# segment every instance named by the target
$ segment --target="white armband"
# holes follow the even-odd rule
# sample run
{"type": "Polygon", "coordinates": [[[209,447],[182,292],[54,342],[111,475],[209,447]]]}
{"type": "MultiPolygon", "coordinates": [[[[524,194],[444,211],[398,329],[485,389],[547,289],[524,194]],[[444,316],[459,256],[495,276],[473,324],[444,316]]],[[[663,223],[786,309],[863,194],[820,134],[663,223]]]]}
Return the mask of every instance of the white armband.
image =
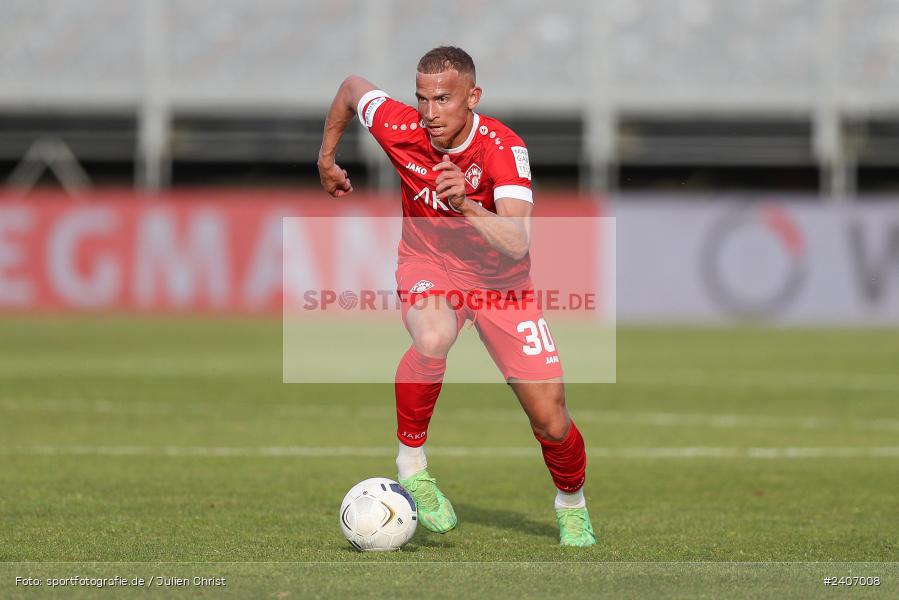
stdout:
{"type": "Polygon", "coordinates": [[[357,108],[357,116],[364,127],[370,128],[373,122],[374,115],[377,108],[387,100],[390,96],[385,92],[381,90],[371,90],[363,95],[360,99],[357,108]],[[369,106],[366,108],[366,103],[369,106]]]}
{"type": "Polygon", "coordinates": [[[494,188],[494,201],[503,198],[511,198],[525,201],[533,204],[533,199],[532,190],[524,186],[516,185],[503,185],[494,188]]]}

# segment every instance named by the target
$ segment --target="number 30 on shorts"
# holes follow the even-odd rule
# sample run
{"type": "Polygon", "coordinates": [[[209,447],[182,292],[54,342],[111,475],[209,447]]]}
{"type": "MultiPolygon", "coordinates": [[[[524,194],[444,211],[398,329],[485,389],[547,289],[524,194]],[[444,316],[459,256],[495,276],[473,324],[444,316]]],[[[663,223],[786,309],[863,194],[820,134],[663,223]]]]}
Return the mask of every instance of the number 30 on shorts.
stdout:
{"type": "Polygon", "coordinates": [[[522,348],[525,355],[532,356],[540,354],[544,349],[548,352],[555,352],[555,347],[554,342],[548,328],[548,325],[544,318],[540,318],[536,323],[533,321],[524,321],[519,323],[517,327],[517,332],[522,333],[528,332],[525,338],[526,343],[522,348]]]}

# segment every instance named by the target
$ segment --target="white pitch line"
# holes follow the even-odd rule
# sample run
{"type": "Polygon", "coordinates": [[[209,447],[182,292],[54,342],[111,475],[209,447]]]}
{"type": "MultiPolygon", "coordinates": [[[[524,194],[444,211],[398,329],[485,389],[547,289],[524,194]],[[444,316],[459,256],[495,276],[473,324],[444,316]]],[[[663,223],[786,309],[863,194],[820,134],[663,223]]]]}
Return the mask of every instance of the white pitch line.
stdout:
{"type": "Polygon", "coordinates": [[[899,431],[899,420],[891,419],[859,419],[848,416],[837,418],[830,417],[798,416],[749,415],[723,414],[642,412],[585,411],[582,416],[578,410],[573,413],[578,420],[610,424],[665,426],[678,427],[745,428],[768,429],[848,429],[899,431]]]}
{"type": "MultiPolygon", "coordinates": [[[[899,431],[899,419],[861,419],[850,416],[838,417],[751,415],[694,413],[602,411],[578,408],[573,413],[577,421],[610,425],[640,425],[645,426],[774,429],[899,431]]],[[[220,413],[223,406],[206,403],[174,403],[121,400],[43,398],[31,399],[0,398],[0,412],[40,412],[132,416],[175,415],[184,416],[206,416],[220,413]]],[[[350,406],[307,404],[299,402],[293,405],[280,404],[264,410],[248,404],[248,414],[295,418],[309,418],[320,417],[393,418],[392,406],[350,406]]],[[[525,417],[520,409],[480,409],[453,408],[449,405],[442,409],[438,418],[442,420],[514,422],[525,417]]]]}
{"type": "MultiPolygon", "coordinates": [[[[666,427],[754,428],[759,429],[804,429],[808,430],[821,429],[848,429],[899,431],[899,420],[891,419],[858,419],[848,415],[839,418],[806,416],[743,415],[725,414],[653,412],[631,412],[573,409],[572,414],[575,421],[614,425],[640,425],[666,427]]],[[[508,422],[512,419],[523,414],[520,409],[494,409],[478,410],[449,408],[437,418],[456,419],[466,419],[478,421],[489,420],[508,422]]]]}
{"type": "MultiPolygon", "coordinates": [[[[60,355],[34,358],[6,357],[0,364],[0,376],[36,376],[51,377],[75,375],[105,377],[118,376],[144,376],[167,377],[195,376],[216,377],[252,376],[269,377],[282,373],[282,357],[276,356],[263,359],[238,356],[166,358],[158,357],[136,358],[106,355],[84,358],[60,355]]],[[[620,364],[617,380],[617,385],[662,387],[675,385],[706,388],[779,389],[797,389],[823,391],[869,392],[899,392],[899,377],[890,374],[817,372],[813,371],[763,370],[751,371],[729,369],[710,371],[696,369],[660,368],[634,370],[620,364]]],[[[595,383],[572,374],[571,383],[595,383]]],[[[393,383],[392,379],[372,378],[371,383],[393,383]]],[[[383,373],[392,377],[392,370],[388,369],[383,373]]]]}
{"type": "Polygon", "coordinates": [[[120,401],[101,400],[41,398],[30,399],[0,398],[0,411],[9,412],[42,412],[76,414],[142,416],[180,414],[184,412],[195,413],[195,405],[177,407],[171,404],[124,400],[120,401]]]}
{"type": "Polygon", "coordinates": [[[74,375],[107,377],[114,376],[199,376],[218,377],[276,375],[280,378],[282,363],[279,356],[274,360],[255,360],[245,357],[220,357],[198,358],[194,357],[174,358],[135,358],[104,355],[94,358],[45,357],[24,359],[12,357],[5,358],[0,365],[0,376],[69,376],[74,375]]]}
{"type": "MultiPolygon", "coordinates": [[[[248,447],[153,446],[28,445],[0,447],[0,455],[15,456],[145,456],[213,458],[222,457],[289,458],[394,457],[396,449],[387,447],[321,447],[299,446],[248,447]]],[[[749,447],[700,447],[646,447],[624,448],[596,447],[588,449],[588,456],[599,458],[682,459],[710,458],[733,459],[809,459],[832,458],[899,458],[899,446],[883,447],[749,447]]],[[[539,449],[535,447],[484,447],[447,446],[429,448],[428,453],[434,456],[457,457],[493,457],[504,458],[539,457],[539,449]]]]}
{"type": "Polygon", "coordinates": [[[652,371],[631,373],[620,371],[617,377],[617,384],[638,386],[643,385],[655,387],[678,385],[709,388],[779,389],[799,389],[823,391],[878,392],[892,392],[899,391],[899,378],[892,375],[852,373],[781,371],[732,371],[674,370],[659,369],[652,371]]]}

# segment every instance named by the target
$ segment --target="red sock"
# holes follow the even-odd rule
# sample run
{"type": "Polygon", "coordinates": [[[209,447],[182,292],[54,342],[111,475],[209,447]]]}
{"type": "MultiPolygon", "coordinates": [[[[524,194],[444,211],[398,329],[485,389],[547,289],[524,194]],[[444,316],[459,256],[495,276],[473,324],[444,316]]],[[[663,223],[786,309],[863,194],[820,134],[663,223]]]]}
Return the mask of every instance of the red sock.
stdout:
{"type": "Polygon", "coordinates": [[[580,433],[572,420],[567,436],[561,442],[548,441],[535,436],[541,445],[545,463],[549,470],[555,486],[564,493],[574,493],[582,487],[585,481],[586,457],[584,442],[580,433]]]}
{"type": "Polygon", "coordinates": [[[397,438],[407,446],[418,447],[426,442],[428,425],[433,413],[436,401],[441,389],[446,367],[446,359],[428,357],[421,354],[413,345],[404,355],[398,365],[395,382],[396,409],[397,415],[397,438]]]}

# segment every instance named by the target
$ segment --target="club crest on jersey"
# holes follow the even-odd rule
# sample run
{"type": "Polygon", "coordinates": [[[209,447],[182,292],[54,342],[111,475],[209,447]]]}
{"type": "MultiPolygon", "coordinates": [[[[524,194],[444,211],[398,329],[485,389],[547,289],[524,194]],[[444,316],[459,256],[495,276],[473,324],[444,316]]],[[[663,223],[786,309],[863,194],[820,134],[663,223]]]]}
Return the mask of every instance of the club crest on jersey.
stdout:
{"type": "Polygon", "coordinates": [[[410,288],[410,293],[421,293],[426,291],[434,287],[434,283],[428,280],[420,280],[414,285],[410,288]]]}
{"type": "Polygon", "coordinates": [[[470,184],[473,189],[477,189],[481,179],[482,175],[482,170],[480,166],[475,163],[473,163],[467,170],[465,173],[465,180],[470,184]]]}

